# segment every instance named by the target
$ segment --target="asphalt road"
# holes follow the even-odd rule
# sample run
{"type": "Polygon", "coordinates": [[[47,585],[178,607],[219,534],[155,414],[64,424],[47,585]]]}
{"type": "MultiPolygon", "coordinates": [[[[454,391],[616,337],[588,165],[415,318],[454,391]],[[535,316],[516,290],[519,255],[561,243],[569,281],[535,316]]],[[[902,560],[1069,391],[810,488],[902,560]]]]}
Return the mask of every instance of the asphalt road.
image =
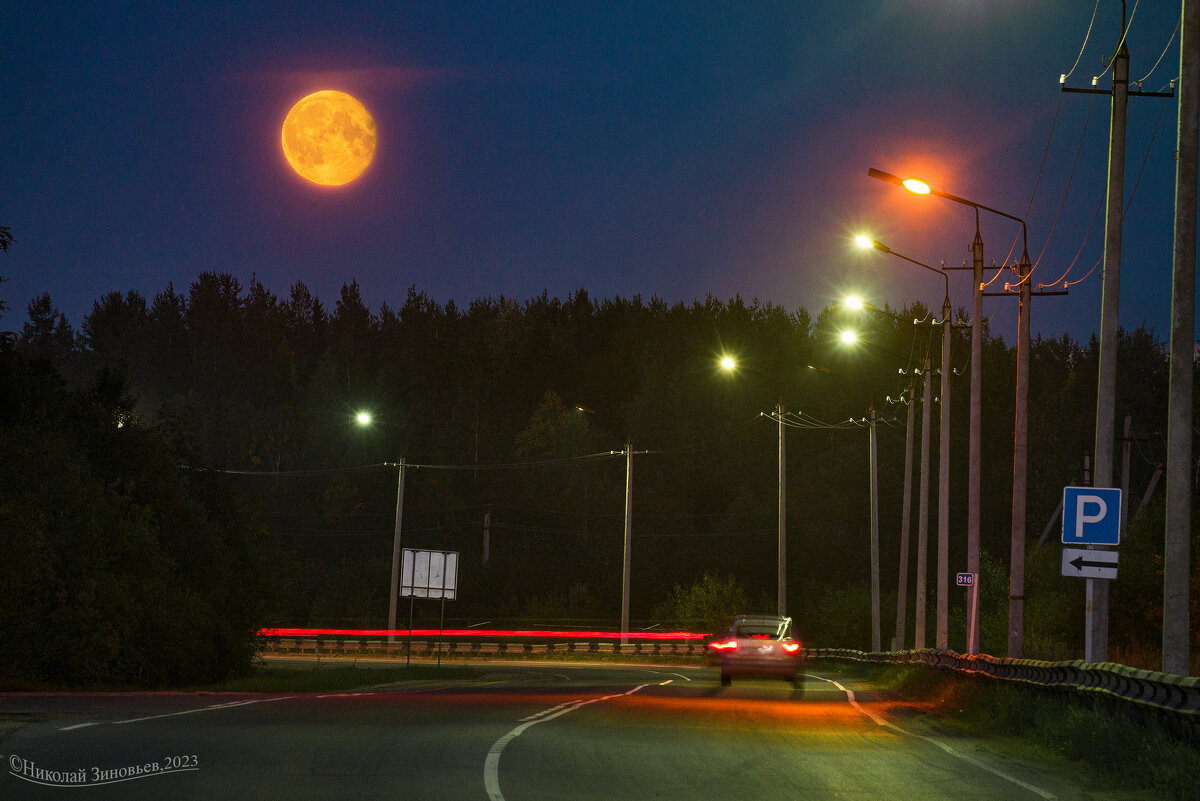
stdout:
{"type": "Polygon", "coordinates": [[[355,692],[317,695],[223,694],[0,694],[0,720],[21,723],[1,738],[0,799],[33,799],[361,799],[533,801],[537,799],[805,799],[811,801],[882,799],[1089,799],[1061,769],[1004,758],[981,743],[930,728],[920,713],[842,676],[811,670],[802,694],[783,681],[744,680],[722,689],[712,668],[480,664],[470,680],[408,682],[355,692]]]}

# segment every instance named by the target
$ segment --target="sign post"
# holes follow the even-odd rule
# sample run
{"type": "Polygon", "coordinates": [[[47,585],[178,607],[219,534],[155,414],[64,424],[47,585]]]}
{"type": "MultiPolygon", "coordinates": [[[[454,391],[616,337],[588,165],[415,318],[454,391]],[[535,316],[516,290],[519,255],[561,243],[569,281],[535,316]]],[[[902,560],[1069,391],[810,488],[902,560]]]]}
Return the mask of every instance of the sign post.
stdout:
{"type": "Polygon", "coordinates": [[[978,574],[971,572],[961,572],[956,574],[956,586],[968,588],[969,594],[968,606],[967,649],[968,654],[976,653],[971,644],[977,643],[978,607],[978,574]]]}
{"type": "Polygon", "coordinates": [[[410,597],[409,644],[406,665],[411,658],[413,604],[416,597],[440,599],[442,603],[437,652],[437,663],[439,667],[444,623],[445,601],[456,599],[458,552],[403,549],[400,597],[410,597]]]}
{"type": "Polygon", "coordinates": [[[1118,546],[1120,539],[1122,495],[1120,488],[1090,487],[1067,487],[1063,490],[1062,541],[1065,545],[1084,545],[1087,550],[1063,549],[1062,575],[1085,577],[1087,602],[1085,625],[1085,660],[1093,663],[1107,661],[1107,635],[1108,625],[1107,608],[1101,616],[1092,603],[1095,591],[1094,580],[1111,580],[1116,578],[1118,557],[1116,552],[1103,550],[1105,546],[1118,546]]]}
{"type": "Polygon", "coordinates": [[[1082,577],[1090,580],[1095,579],[1111,580],[1117,577],[1119,553],[1115,551],[1092,550],[1064,548],[1062,552],[1062,575],[1067,576],[1082,577]]]}

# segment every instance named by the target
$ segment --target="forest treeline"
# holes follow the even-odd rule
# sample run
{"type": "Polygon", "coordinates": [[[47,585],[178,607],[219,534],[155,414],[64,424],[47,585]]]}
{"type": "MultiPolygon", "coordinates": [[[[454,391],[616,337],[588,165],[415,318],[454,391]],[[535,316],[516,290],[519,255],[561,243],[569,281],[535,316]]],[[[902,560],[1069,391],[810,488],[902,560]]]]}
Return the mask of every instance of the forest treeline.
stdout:
{"type": "MultiPolygon", "coordinates": [[[[782,402],[795,426],[786,428],[788,607],[801,633],[816,645],[869,646],[869,412],[877,416],[884,643],[894,631],[908,388],[916,382],[916,436],[920,437],[920,366],[940,363],[940,332],[920,303],[904,309],[791,311],[768,302],[709,298],[685,304],[643,297],[594,299],[582,288],[568,297],[477,298],[464,307],[409,289],[401,305],[369,309],[352,281],[329,308],[298,281],[282,299],[253,277],[246,286],[230,274],[203,273],[184,292],[169,285],[149,300],[134,291],[108,293],[75,328],[46,294],[29,303],[23,323],[6,314],[3,350],[0,515],[6,551],[24,554],[2,582],[0,617],[6,643],[86,636],[95,642],[155,643],[150,653],[214,648],[243,664],[245,633],[259,625],[382,627],[386,622],[399,461],[405,461],[402,544],[460,551],[460,597],[446,608],[447,619],[615,626],[619,621],[627,443],[632,449],[632,617],[637,625],[680,624],[687,589],[709,580],[761,612],[775,608],[779,428],[768,415],[782,402]],[[860,331],[858,345],[846,346],[836,336],[847,325],[860,331]],[[722,353],[739,360],[733,374],[717,368],[722,353]],[[162,596],[157,609],[138,608],[137,599],[162,596]],[[46,625],[51,610],[70,625],[46,625]]],[[[1064,486],[1082,481],[1083,457],[1092,448],[1098,345],[1038,338],[1031,348],[1026,656],[1073,659],[1082,648],[1083,584],[1060,576],[1055,511],[1064,486]]],[[[1121,333],[1117,407],[1134,421],[1129,472],[1131,523],[1113,596],[1113,649],[1151,663],[1161,619],[1161,481],[1142,515],[1135,515],[1165,453],[1167,350],[1153,332],[1139,328],[1121,333]]],[[[1006,647],[1015,349],[987,332],[983,350],[983,650],[1002,655],[1006,647]]],[[[951,573],[965,568],[969,332],[955,329],[951,346],[951,573]]],[[[163,659],[130,664],[127,648],[94,667],[95,676],[177,679],[163,659]]],[[[930,606],[934,598],[938,386],[934,376],[929,516],[930,606]]],[[[962,647],[964,597],[952,597],[951,647],[962,647]]],[[[918,472],[915,465],[910,589],[915,571],[918,472]]],[[[227,669],[209,658],[209,675],[227,669]]]]}

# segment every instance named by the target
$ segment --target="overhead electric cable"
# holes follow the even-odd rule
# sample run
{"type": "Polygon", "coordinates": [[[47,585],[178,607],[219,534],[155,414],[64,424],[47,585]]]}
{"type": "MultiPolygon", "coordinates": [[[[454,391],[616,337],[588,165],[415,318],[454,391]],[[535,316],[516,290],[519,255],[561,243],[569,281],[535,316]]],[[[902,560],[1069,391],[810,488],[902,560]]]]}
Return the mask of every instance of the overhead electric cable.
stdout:
{"type": "Polygon", "coordinates": [[[1037,268],[1049,244],[1053,237],[1071,188],[1086,136],[1096,95],[1092,95],[1089,103],[1084,125],[1082,130],[1073,162],[1062,197],[1049,233],[1038,256],[1029,272],[1017,285],[1029,279],[1037,268]]]}
{"type": "Polygon", "coordinates": [[[1083,43],[1075,62],[1067,73],[1062,74],[1060,78],[1060,83],[1064,83],[1073,73],[1079,64],[1086,47],[1092,31],[1097,13],[1100,0],[1096,0],[1093,11],[1093,13],[1086,32],[1083,43]]]}
{"type": "MultiPolygon", "coordinates": [[[[1082,282],[1093,274],[1103,259],[1103,254],[1083,278],[1072,281],[1065,281],[1077,262],[1098,218],[1099,212],[1104,205],[1103,197],[1096,209],[1090,226],[1073,260],[1064,273],[1056,281],[1049,284],[1038,284],[1038,288],[1061,285],[1065,289],[1082,282]]],[[[1139,184],[1148,163],[1167,104],[1164,100],[1144,157],[1142,164],[1129,196],[1124,205],[1122,220],[1125,219],[1136,195],[1139,184]]]]}
{"type": "Polygon", "coordinates": [[[1136,0],[1134,7],[1130,14],[1128,22],[1126,23],[1120,39],[1114,49],[1114,53],[1104,70],[1098,75],[1093,77],[1092,82],[1092,86],[1096,85],[1100,78],[1104,76],[1113,65],[1124,44],[1140,2],[1140,0],[1136,0]]]}
{"type": "Polygon", "coordinates": [[[1182,15],[1180,15],[1174,30],[1164,49],[1149,72],[1141,79],[1134,83],[1139,86],[1153,74],[1172,45],[1181,25],[1182,15]]]}
{"type": "Polygon", "coordinates": [[[1090,225],[1072,261],[1061,276],[1053,282],[1049,283],[1040,283],[1036,285],[1035,289],[1047,287],[1054,287],[1062,284],[1064,288],[1068,288],[1071,284],[1064,281],[1074,267],[1089,239],[1099,215],[1105,204],[1105,198],[1101,197],[1100,202],[1098,203],[1090,225]]]}

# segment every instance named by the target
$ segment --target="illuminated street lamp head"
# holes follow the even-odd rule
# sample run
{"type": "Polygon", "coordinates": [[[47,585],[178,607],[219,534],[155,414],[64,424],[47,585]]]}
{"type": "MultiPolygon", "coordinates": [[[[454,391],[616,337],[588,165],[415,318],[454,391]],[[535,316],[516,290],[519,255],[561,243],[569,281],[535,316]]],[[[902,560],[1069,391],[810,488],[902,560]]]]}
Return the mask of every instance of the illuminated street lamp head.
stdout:
{"type": "Polygon", "coordinates": [[[841,341],[846,344],[852,344],[858,341],[857,334],[851,330],[847,329],[842,331],[839,336],[841,341]]]}
{"type": "Polygon", "coordinates": [[[852,295],[845,298],[843,302],[845,307],[852,310],[860,310],[864,308],[864,304],[861,298],[856,295],[852,295]]]}
{"type": "Polygon", "coordinates": [[[932,187],[926,182],[916,178],[908,178],[902,179],[896,175],[872,168],[868,170],[869,177],[893,183],[902,186],[911,192],[915,194],[927,195],[932,193],[932,187]]]}
{"type": "Polygon", "coordinates": [[[891,253],[890,248],[877,240],[866,235],[857,235],[855,238],[856,245],[861,248],[873,248],[885,253],[891,253]]]}
{"type": "Polygon", "coordinates": [[[733,372],[737,366],[736,361],[732,356],[724,355],[719,359],[719,365],[721,369],[727,372],[733,372]]]}
{"type": "Polygon", "coordinates": [[[372,422],[372,415],[367,411],[359,411],[355,416],[356,423],[361,426],[369,426],[372,422]]]}

